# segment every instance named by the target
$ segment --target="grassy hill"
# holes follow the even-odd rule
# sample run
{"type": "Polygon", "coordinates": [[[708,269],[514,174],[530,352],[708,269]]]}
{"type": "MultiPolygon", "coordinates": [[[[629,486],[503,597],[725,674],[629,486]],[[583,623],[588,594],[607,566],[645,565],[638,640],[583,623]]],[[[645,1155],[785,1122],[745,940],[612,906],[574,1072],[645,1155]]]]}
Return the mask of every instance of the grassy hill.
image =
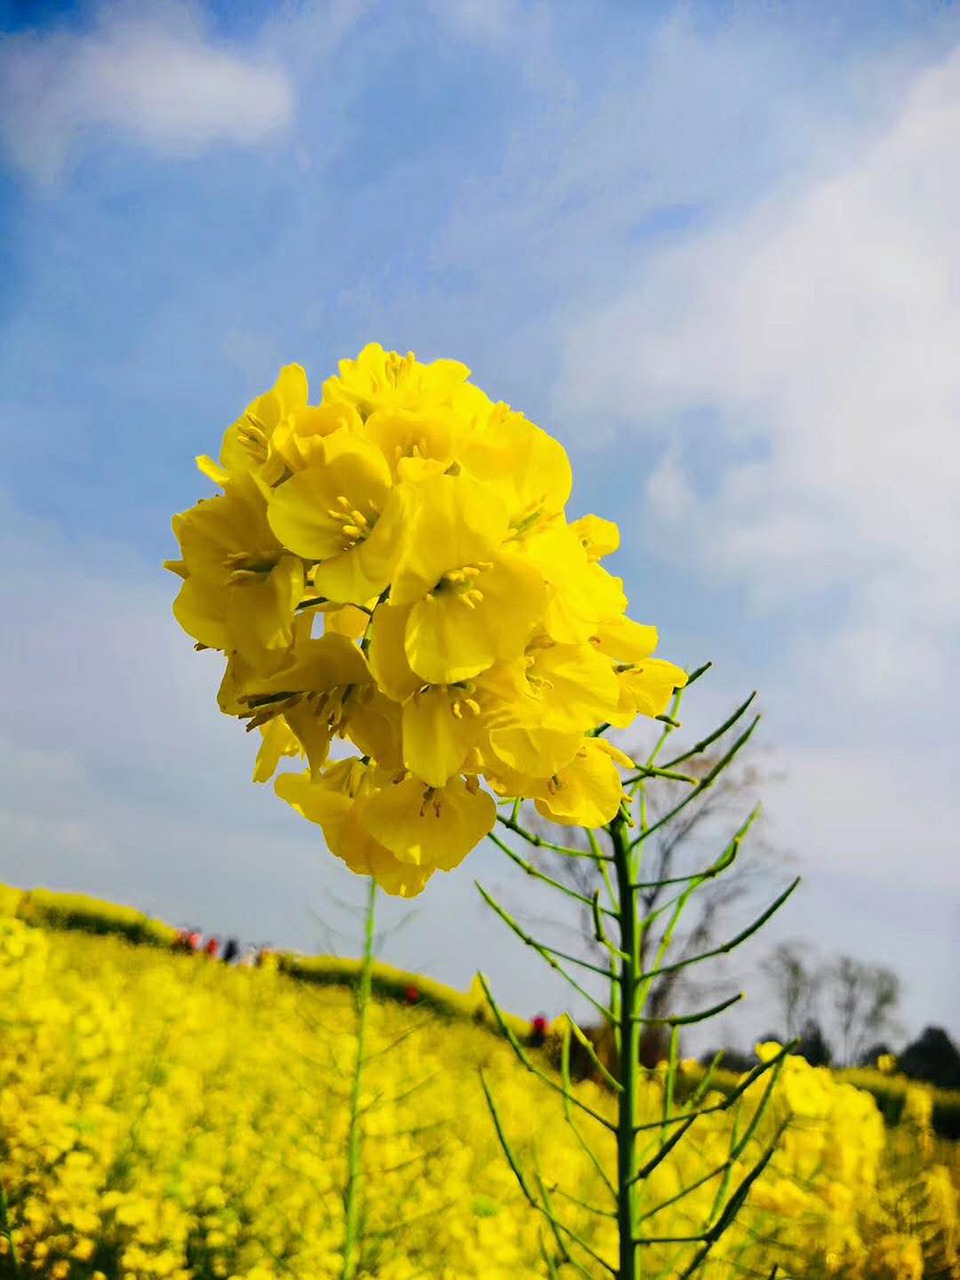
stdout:
{"type": "MultiPolygon", "coordinates": [[[[229,968],[204,957],[171,953],[167,937],[126,916],[123,931],[153,946],[131,945],[127,938],[51,927],[70,922],[65,906],[40,925],[41,906],[9,895],[3,904],[25,916],[0,915],[0,1181],[0,1274],[42,1275],[67,1280],[336,1278],[340,1276],[348,1090],[357,1051],[349,966],[309,984],[278,970],[229,968]]],[[[509,1047],[484,1024],[473,999],[417,978],[419,1004],[400,999],[411,976],[383,969],[370,1015],[363,1106],[365,1145],[362,1274],[390,1279],[543,1276],[559,1251],[527,1204],[501,1153],[479,1084],[481,1068],[527,1174],[553,1188],[554,1205],[601,1256],[613,1255],[613,1224],[577,1204],[609,1205],[603,1175],[613,1167],[609,1134],[585,1132],[599,1156],[597,1169],[564,1119],[560,1100],[520,1068],[509,1047]]],[[[899,1126],[888,1131],[868,1094],[790,1059],[772,1108],[744,1156],[745,1167],[781,1117],[792,1119],[781,1148],[754,1189],[744,1215],[718,1248],[705,1276],[768,1275],[775,1260],[784,1276],[946,1277],[955,1273],[956,1160],[930,1132],[930,1104],[915,1090],[899,1126]]],[[[708,1217],[718,1186],[708,1175],[758,1103],[754,1088],[738,1109],[704,1117],[644,1185],[650,1237],[687,1235],[708,1217]]],[[[663,1243],[647,1250],[648,1275],[676,1275],[690,1246],[663,1243]]],[[[643,1089],[642,1113],[654,1124],[663,1112],[662,1077],[653,1072],[643,1089]]],[[[579,1095],[601,1115],[612,1115],[612,1095],[585,1081],[579,1095]]]]}

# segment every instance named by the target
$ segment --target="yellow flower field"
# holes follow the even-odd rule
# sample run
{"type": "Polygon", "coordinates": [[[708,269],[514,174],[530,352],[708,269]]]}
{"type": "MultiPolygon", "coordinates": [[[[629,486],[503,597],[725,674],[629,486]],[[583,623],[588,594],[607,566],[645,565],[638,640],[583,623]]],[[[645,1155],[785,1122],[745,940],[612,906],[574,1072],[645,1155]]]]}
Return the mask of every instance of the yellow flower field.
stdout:
{"type": "MultiPolygon", "coordinates": [[[[0,916],[0,1168],[16,1264],[4,1230],[0,1274],[82,1278],[334,1278],[340,1275],[348,1092],[353,1067],[355,1015],[349,988],[308,986],[273,971],[238,968],[110,938],[43,930],[0,916]]],[[[602,1171],[593,1168],[563,1116],[560,1101],[520,1067],[508,1046],[483,1026],[380,1000],[370,1009],[363,1102],[366,1134],[362,1274],[392,1279],[545,1276],[560,1253],[546,1223],[529,1208],[500,1150],[479,1082],[481,1068],[529,1180],[541,1173],[556,1210],[603,1258],[615,1258],[614,1220],[607,1231],[555,1186],[590,1204],[609,1204],[602,1171]]],[[[913,1089],[903,1124],[887,1133],[870,1095],[789,1058],[771,1106],[742,1157],[748,1169],[783,1118],[791,1118],[780,1147],[702,1273],[708,1277],[769,1276],[775,1261],[794,1280],[825,1276],[902,1279],[956,1275],[957,1157],[931,1137],[925,1092],[913,1089]]],[[[701,1185],[643,1221],[644,1235],[660,1238],[695,1233],[709,1217],[720,1180],[709,1176],[747,1123],[766,1081],[761,1078],[739,1107],[702,1117],[642,1189],[650,1210],[700,1181],[701,1185]]],[[[678,1276],[691,1255],[691,1245],[662,1243],[644,1250],[644,1276],[678,1276]]],[[[661,1079],[653,1074],[642,1094],[646,1120],[658,1120],[663,1105],[661,1079]]],[[[609,1095],[587,1082],[578,1094],[602,1115],[613,1113],[609,1095]]],[[[602,1153],[604,1135],[589,1135],[602,1153]]]]}

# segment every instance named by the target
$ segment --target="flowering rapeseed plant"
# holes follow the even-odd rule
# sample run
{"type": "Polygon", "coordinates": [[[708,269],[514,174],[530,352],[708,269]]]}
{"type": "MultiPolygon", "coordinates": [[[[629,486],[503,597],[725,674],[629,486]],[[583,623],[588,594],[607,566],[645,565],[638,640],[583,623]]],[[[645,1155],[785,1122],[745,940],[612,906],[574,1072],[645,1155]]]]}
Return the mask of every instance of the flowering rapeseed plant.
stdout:
{"type": "MultiPolygon", "coordinates": [[[[34,928],[0,914],[0,985],[4,999],[0,1062],[0,1187],[6,1189],[6,1224],[0,1216],[0,1272],[61,1280],[340,1280],[343,1269],[349,1068],[356,1052],[354,1011],[347,986],[313,986],[264,969],[234,969],[197,957],[76,933],[34,928]]],[[[370,1003],[363,1108],[368,1135],[362,1158],[369,1189],[358,1276],[383,1280],[508,1280],[551,1276],[530,1214],[484,1113],[478,1067],[497,1096],[500,1115],[524,1164],[535,1162],[587,1204],[600,1198],[617,1165],[611,1136],[598,1143],[598,1166],[570,1136],[560,1095],[517,1068],[510,1048],[472,1020],[379,998],[370,1003]]],[[[919,1103],[910,1124],[886,1130],[870,1097],[831,1072],[788,1057],[761,1126],[736,1161],[737,1182],[786,1115],[793,1122],[740,1215],[706,1261],[701,1280],[767,1279],[778,1263],[778,1280],[902,1280],[957,1275],[956,1232],[960,1153],[946,1142],[922,1162],[916,1155],[925,1115],[919,1103]]],[[[720,1110],[721,1094],[709,1088],[702,1101],[710,1107],[653,1171],[647,1233],[663,1238],[646,1252],[644,1276],[678,1276],[690,1247],[676,1242],[709,1215],[730,1146],[752,1123],[765,1081],[757,1080],[734,1107],[720,1110]]],[[[567,1221],[599,1253],[615,1250],[615,1223],[571,1201],[567,1221]]],[[[654,1125],[662,1116],[670,1078],[663,1069],[639,1077],[637,1123],[654,1125]]],[[[586,1081],[571,1084],[571,1095],[612,1120],[616,1112],[615,1091],[586,1081]]],[[[610,1272],[586,1258],[582,1274],[600,1280],[610,1272]]],[[[672,1104],[690,1116],[683,1089],[672,1104]]]]}
{"type": "MultiPolygon", "coordinates": [[[[226,656],[219,706],[263,735],[253,778],[266,782],[286,756],[306,765],[276,778],[276,793],[322,829],[331,852],[396,895],[417,895],[435,871],[455,868],[486,835],[525,870],[590,908],[605,960],[597,965],[538,942],[483,889],[498,915],[600,1012],[614,1037],[613,1071],[597,1062],[616,1097],[615,1116],[607,1115],[543,1073],[520,1046],[483,981],[492,1010],[522,1064],[563,1097],[565,1121],[597,1170],[605,1168],[599,1146],[615,1143],[616,1177],[602,1176],[602,1203],[525,1173],[488,1081],[483,1089],[498,1137],[524,1196],[545,1217],[554,1241],[540,1250],[549,1272],[593,1261],[620,1280],[638,1280],[638,1256],[665,1243],[690,1246],[682,1278],[700,1272],[773,1157],[782,1125],[746,1168],[742,1163],[783,1066],[781,1050],[721,1104],[727,1108],[768,1072],[752,1118],[701,1182],[719,1179],[708,1209],[679,1236],[659,1233],[658,1169],[710,1110],[674,1106],[680,1027],[728,1007],[738,996],[696,1013],[650,1016],[650,986],[659,973],[707,960],[718,950],[666,961],[676,923],[693,893],[733,863],[752,816],[709,867],[661,882],[676,894],[645,916],[641,905],[644,841],[704,792],[750,738],[757,721],[736,729],[751,699],[700,744],[660,763],[685,688],[698,677],[654,655],[658,632],[629,618],[623,586],[601,563],[620,544],[617,526],[595,515],[567,519],[573,474],[561,443],[508,406],[490,401],[455,360],[424,364],[372,344],[323,384],[320,403],[311,406],[304,369],[291,364],[225,433],[218,461],[202,456],[197,465],[222,491],[173,519],[182,557],[167,566],[183,578],[174,614],[199,646],[226,656]],[[598,873],[595,893],[578,893],[546,876],[492,831],[498,822],[506,832],[569,857],[590,857],[598,873]],[[669,1028],[669,1066],[659,1119],[645,1119],[639,1052],[644,1027],[669,1028]],[[639,714],[661,718],[665,728],[642,764],[603,738],[606,728],[629,728],[639,714]],[[588,849],[546,841],[523,823],[525,801],[550,823],[586,828],[588,849]],[[616,1232],[601,1250],[556,1207],[553,1196],[562,1194],[616,1232]],[[661,778],[688,785],[684,799],[651,824],[644,789],[661,778]],[[730,729],[740,736],[700,775],[675,771],[730,729]],[[656,914],[670,913],[650,970],[641,941],[656,914]],[[608,999],[598,1001],[572,973],[570,965],[584,967],[607,984],[608,999]],[[573,1112],[596,1127],[598,1146],[582,1136],[573,1112]]],[[[355,1274],[362,1129],[352,1106],[343,1277],[355,1274]]],[[[359,1099],[371,954],[368,947],[358,1000],[360,1032],[353,1096],[359,1099]]],[[[719,951],[729,951],[753,933],[788,896],[793,886],[719,951]]],[[[665,1202],[675,1204],[693,1191],[689,1183],[665,1202]]]]}
{"type": "Polygon", "coordinates": [[[266,782],[284,756],[306,760],[304,771],[279,775],[275,792],[323,830],[329,848],[357,873],[370,874],[391,894],[415,896],[437,869],[450,870],[494,827],[498,798],[532,800],[543,817],[562,824],[598,827],[614,819],[624,798],[619,768],[633,766],[626,754],[590,732],[602,723],[626,727],[639,715],[658,716],[687,677],[677,665],[655,657],[657,629],[628,619],[623,584],[600,564],[620,543],[616,525],[591,514],[570,522],[565,511],[573,480],[563,445],[510,406],[490,401],[456,360],[418,361],[371,344],[324,383],[319,405],[309,404],[307,375],[291,364],[224,434],[219,461],[200,456],[199,469],[222,489],[173,520],[182,558],[166,565],[184,579],[173,611],[199,648],[219,649],[227,659],[219,707],[263,734],[253,777],[266,782]],[[335,737],[355,748],[346,758],[330,759],[335,737]]]}
{"type": "MultiPolygon", "coordinates": [[[[263,734],[253,778],[266,782],[285,756],[305,760],[306,768],[277,777],[275,792],[322,829],[331,852],[396,895],[415,896],[437,869],[452,870],[487,834],[522,866],[528,864],[492,832],[496,823],[533,844],[544,843],[519,822],[526,801],[548,822],[586,828],[601,883],[589,903],[610,962],[589,968],[609,981],[609,1004],[593,999],[563,965],[580,961],[537,943],[482,889],[497,913],[593,1004],[613,1029],[617,1062],[606,1078],[618,1094],[615,1120],[586,1105],[584,1114],[617,1144],[617,1178],[603,1184],[617,1207],[590,1210],[617,1223],[617,1268],[554,1210],[548,1189],[525,1180],[488,1084],[483,1087],[501,1143],[525,1196],[546,1217],[558,1248],[542,1252],[552,1268],[593,1258],[622,1280],[636,1280],[638,1251],[658,1243],[646,1229],[653,1172],[697,1118],[664,1105],[659,1154],[646,1156],[637,1056],[652,974],[643,972],[639,897],[643,843],[652,831],[638,789],[661,774],[694,784],[676,812],[703,790],[750,736],[751,725],[715,767],[697,781],[655,763],[665,737],[642,766],[602,736],[608,727],[628,728],[640,714],[664,719],[669,733],[683,688],[696,677],[656,657],[657,630],[627,618],[623,584],[600,563],[620,542],[616,525],[595,515],[567,520],[572,471],[561,444],[507,405],[490,402],[458,361],[419,362],[372,345],[323,384],[320,404],[310,405],[305,371],[291,364],[225,433],[219,459],[198,458],[199,467],[222,491],[173,519],[182,558],[167,565],[184,579],[173,611],[199,647],[219,650],[226,658],[219,707],[263,734]],[[353,748],[333,754],[335,738],[353,748]]],[[[684,1238],[696,1251],[685,1275],[700,1267],[771,1158],[777,1135],[736,1185],[731,1179],[748,1138],[730,1144],[711,1213],[684,1238]]],[[[672,905],[674,922],[693,892],[734,860],[749,821],[715,865],[690,877],[672,905]]],[[[343,1280],[354,1274],[357,1196],[350,1194],[343,1280]]],[[[350,1125],[350,1186],[356,1187],[360,1169],[361,1127],[350,1125]]],[[[679,1025],[710,1014],[669,1017],[673,1062],[679,1025]]],[[[578,1106],[563,1083],[566,1120],[578,1106]]],[[[550,844],[567,857],[584,851],[550,844]]],[[[761,925],[785,894],[740,939],[761,925]]],[[[510,1029],[485,988],[506,1035],[510,1029]]]]}

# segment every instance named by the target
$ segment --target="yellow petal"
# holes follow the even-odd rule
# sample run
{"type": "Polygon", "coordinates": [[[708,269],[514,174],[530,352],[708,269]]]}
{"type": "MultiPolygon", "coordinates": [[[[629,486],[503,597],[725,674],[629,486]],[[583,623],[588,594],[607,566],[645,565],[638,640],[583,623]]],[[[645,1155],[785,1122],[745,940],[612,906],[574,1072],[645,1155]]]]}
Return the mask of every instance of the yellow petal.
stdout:
{"type": "Polygon", "coordinates": [[[366,434],[381,450],[394,476],[400,479],[424,479],[428,475],[444,471],[453,459],[454,430],[451,415],[438,409],[409,410],[400,408],[375,411],[366,421],[366,434]]]}
{"type": "Polygon", "coordinates": [[[582,732],[566,732],[541,726],[518,726],[490,730],[488,737],[489,745],[496,759],[492,766],[496,770],[502,765],[515,772],[533,777],[544,778],[557,773],[573,759],[582,743],[582,732]]]}
{"type": "Polygon", "coordinates": [[[364,829],[360,821],[365,793],[370,789],[375,770],[353,758],[330,767],[318,781],[305,774],[284,774],[275,781],[276,793],[307,819],[321,825],[329,850],[357,874],[372,875],[387,893],[411,898],[422,891],[434,868],[423,869],[401,862],[364,829]]]}
{"type": "Polygon", "coordinates": [[[182,554],[191,574],[222,584],[230,579],[235,568],[252,566],[267,571],[281,555],[282,549],[270,530],[266,518],[266,505],[255,483],[248,476],[237,480],[231,480],[225,493],[200,502],[187,511],[173,516],[172,527],[181,547],[182,554]]]}
{"type": "Polygon", "coordinates": [[[292,471],[300,471],[315,461],[322,463],[324,455],[324,440],[341,429],[358,432],[362,429],[362,421],[354,409],[346,404],[312,406],[304,405],[287,414],[275,429],[271,438],[271,450],[282,462],[276,481],[280,478],[284,466],[292,471]]]}
{"type": "Polygon", "coordinates": [[[481,790],[471,790],[462,779],[455,779],[439,790],[410,775],[403,782],[387,785],[366,800],[361,817],[364,827],[400,860],[419,867],[449,870],[458,865],[463,859],[492,828],[496,820],[496,806],[492,796],[481,790]]]}
{"type": "Polygon", "coordinates": [[[529,651],[531,662],[526,676],[535,694],[539,692],[544,725],[580,735],[607,720],[617,708],[620,696],[620,686],[611,662],[589,644],[535,647],[529,651]]]}
{"type": "Polygon", "coordinates": [[[220,456],[221,465],[233,477],[248,475],[261,469],[267,461],[273,434],[286,415],[306,402],[308,391],[306,373],[300,365],[288,365],[281,370],[273,389],[253,401],[239,419],[224,434],[220,456]]]}
{"type": "Polygon", "coordinates": [[[580,643],[588,640],[595,633],[599,620],[623,613],[627,603],[620,580],[613,577],[598,564],[589,562],[579,539],[569,526],[556,523],[520,543],[520,551],[540,570],[547,585],[547,606],[544,617],[544,628],[557,643],[580,643]]]}
{"type": "Polygon", "coordinates": [[[387,352],[378,342],[366,345],[356,360],[340,360],[339,376],[328,379],[323,385],[324,402],[346,401],[355,405],[364,418],[379,409],[414,408],[427,404],[433,406],[451,406],[455,404],[470,370],[460,362],[443,359],[427,364],[420,363],[412,352],[403,357],[398,352],[387,352]]]}
{"type": "Polygon", "coordinates": [[[230,473],[218,463],[207,455],[196,456],[196,464],[201,473],[218,485],[225,485],[230,478],[230,473]]]}
{"type": "Polygon", "coordinates": [[[357,511],[368,524],[379,518],[391,486],[390,473],[380,452],[368,441],[348,430],[340,430],[324,440],[323,457],[279,485],[272,493],[267,514],[271,529],[284,547],[307,559],[323,559],[340,554],[354,545],[357,540],[348,530],[359,527],[351,523],[350,512],[357,511]]]}
{"type": "Polygon", "coordinates": [[[527,677],[529,661],[525,653],[515,659],[497,663],[479,675],[471,682],[478,691],[484,704],[485,722],[490,728],[507,727],[519,724],[538,725],[542,722],[542,704],[539,696],[534,695],[527,677]]]}
{"type": "Polygon", "coordinates": [[[328,759],[333,733],[327,721],[318,715],[315,708],[307,702],[301,702],[288,708],[285,713],[286,720],[309,764],[310,774],[313,778],[318,778],[328,759]]]}
{"type": "MultiPolygon", "coordinates": [[[[251,688],[261,685],[273,674],[291,664],[290,651],[279,650],[265,651],[257,655],[256,661],[252,663],[243,658],[239,651],[233,650],[229,655],[217,696],[218,705],[223,714],[240,717],[250,716],[250,709],[247,700],[251,688]]],[[[302,631],[304,619],[296,618],[294,625],[295,645],[310,637],[304,632],[298,638],[298,631],[302,631]]]]}
{"type": "Polygon", "coordinates": [[[572,522],[570,527],[579,539],[589,561],[593,562],[616,551],[620,544],[620,531],[615,523],[591,514],[572,522]]]}
{"type": "Polygon", "coordinates": [[[649,657],[657,648],[658,636],[657,627],[638,623],[622,614],[601,620],[595,629],[592,639],[602,653],[621,662],[639,662],[649,657]]]}
{"type": "Polygon", "coordinates": [[[474,711],[467,703],[467,695],[456,687],[437,686],[426,688],[412,695],[404,705],[402,715],[403,743],[403,762],[404,766],[433,787],[443,787],[451,777],[460,772],[469,751],[479,738],[481,723],[479,711],[474,711]]]}
{"type": "Polygon", "coordinates": [[[570,495],[572,484],[572,473],[568,457],[562,444],[505,404],[494,405],[486,423],[473,432],[458,449],[458,457],[465,471],[495,487],[508,506],[510,527],[524,529],[533,521],[562,511],[570,495]]]}
{"type": "Polygon", "coordinates": [[[513,770],[493,757],[488,758],[485,756],[481,763],[481,771],[486,782],[497,796],[514,799],[518,798],[533,799],[540,795],[547,785],[547,779],[520,773],[513,770]]]}
{"type": "Polygon", "coordinates": [[[316,693],[343,686],[370,683],[371,677],[365,656],[358,646],[346,637],[335,633],[329,633],[315,639],[310,639],[300,644],[287,665],[267,677],[251,682],[248,690],[251,694],[316,693]]]}
{"type": "Polygon", "coordinates": [[[305,772],[281,774],[274,782],[275,793],[286,801],[308,820],[322,826],[329,850],[359,871],[366,871],[365,865],[355,866],[349,859],[365,853],[356,847],[372,839],[358,830],[353,819],[358,796],[371,787],[374,773],[373,769],[354,756],[334,763],[317,777],[305,772]]]}
{"type": "Polygon", "coordinates": [[[362,640],[367,630],[371,616],[369,612],[355,605],[349,605],[336,609],[328,609],[323,612],[324,626],[324,634],[339,634],[355,641],[362,640]]]}
{"type": "Polygon", "coordinates": [[[536,800],[536,808],[541,815],[563,825],[576,825],[591,829],[603,826],[616,816],[624,793],[620,776],[607,748],[609,744],[597,739],[585,739],[573,760],[552,781],[552,785],[540,793],[536,800]]]}
{"type": "Polygon", "coordinates": [[[268,574],[246,580],[228,588],[226,620],[231,639],[231,648],[237,648],[250,662],[256,662],[261,651],[287,648],[292,642],[296,607],[303,595],[303,565],[297,557],[284,555],[268,574]]]}
{"type": "Polygon", "coordinates": [[[391,492],[370,534],[350,549],[323,561],[313,572],[313,582],[319,592],[338,602],[358,604],[380,595],[388,584],[405,546],[408,490],[401,486],[391,492]]]}
{"type": "Polygon", "coordinates": [[[344,821],[354,801],[345,790],[313,781],[308,773],[284,773],[277,777],[274,784],[275,793],[290,804],[307,819],[325,827],[329,824],[332,832],[344,821]]]}
{"type": "Polygon", "coordinates": [[[397,608],[387,601],[376,608],[370,623],[368,648],[367,653],[371,671],[377,683],[387,696],[401,704],[425,682],[414,672],[407,661],[404,645],[404,639],[410,614],[410,607],[397,608]]]}
{"type": "Polygon", "coordinates": [[[350,739],[363,754],[369,757],[382,768],[394,774],[403,769],[401,706],[372,686],[366,686],[350,704],[347,719],[347,732],[350,739]]]}
{"type": "Polygon", "coordinates": [[[465,680],[481,672],[495,661],[496,654],[492,636],[472,619],[465,619],[466,608],[455,597],[447,596],[418,601],[411,609],[404,640],[406,657],[411,668],[417,673],[420,683],[443,683],[465,680]]]}
{"type": "Polygon", "coordinates": [[[226,651],[231,648],[231,638],[226,623],[228,588],[209,583],[198,578],[188,578],[182,585],[174,603],[173,610],[175,617],[185,631],[198,642],[210,648],[226,651]]]}
{"type": "Polygon", "coordinates": [[[493,490],[466,476],[439,475],[428,478],[415,487],[413,502],[408,514],[409,530],[404,554],[397,569],[391,590],[391,600],[395,605],[412,604],[434,589],[446,573],[489,560],[501,545],[507,533],[507,511],[493,490]]]}
{"type": "Polygon", "coordinates": [[[267,782],[273,775],[282,757],[299,755],[301,750],[300,742],[290,729],[283,716],[276,716],[260,729],[262,740],[256,759],[252,780],[259,783],[267,782]]]}
{"type": "Polygon", "coordinates": [[[293,363],[285,366],[281,369],[273,389],[274,394],[278,400],[281,414],[286,414],[295,409],[306,404],[308,396],[308,381],[306,372],[301,365],[293,363]]]}
{"type": "Polygon", "coordinates": [[[385,892],[391,895],[408,899],[418,896],[434,873],[434,868],[421,868],[400,861],[379,845],[376,852],[369,860],[369,872],[385,892]]]}
{"type": "Polygon", "coordinates": [[[249,679],[251,672],[249,665],[235,652],[229,655],[217,696],[218,706],[223,714],[240,717],[248,713],[248,707],[240,700],[244,693],[245,682],[249,679]]]}
{"type": "Polygon", "coordinates": [[[542,580],[538,571],[515,556],[497,556],[470,581],[470,587],[480,598],[442,587],[412,607],[405,637],[405,651],[411,667],[425,682],[433,684],[451,683],[471,678],[499,661],[508,661],[521,655],[533,628],[543,612],[545,595],[542,580]]]}
{"type": "Polygon", "coordinates": [[[618,674],[621,694],[616,712],[609,717],[611,723],[620,728],[628,727],[638,714],[653,717],[663,714],[667,710],[675,690],[684,686],[687,681],[686,673],[674,664],[662,659],[647,658],[631,668],[618,674]]]}

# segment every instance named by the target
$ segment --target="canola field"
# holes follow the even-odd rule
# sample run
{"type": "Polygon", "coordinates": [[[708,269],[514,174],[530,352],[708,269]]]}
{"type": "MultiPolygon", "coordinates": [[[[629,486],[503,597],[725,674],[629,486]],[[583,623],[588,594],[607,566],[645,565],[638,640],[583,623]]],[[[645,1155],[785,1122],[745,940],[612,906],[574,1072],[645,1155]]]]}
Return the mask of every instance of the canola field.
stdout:
{"type": "MultiPolygon", "coordinates": [[[[342,1268],[348,1096],[355,1063],[356,1013],[349,987],[307,985],[268,969],[240,969],[115,938],[46,930],[0,915],[0,1275],[76,1280],[280,1280],[339,1280],[342,1268]]],[[[616,1257],[613,1219],[592,1217],[581,1203],[607,1206],[613,1142],[582,1116],[575,1131],[565,1122],[561,1099],[521,1068],[508,1045],[488,1029],[425,1007],[378,999],[368,1013],[362,1112],[364,1136],[361,1275],[391,1280],[536,1277],[609,1274],[598,1261],[579,1273],[565,1265],[545,1222],[530,1209],[500,1149],[479,1081],[482,1068],[511,1142],[532,1181],[540,1175],[557,1211],[602,1259],[616,1257]],[[600,1158],[595,1164],[580,1145],[587,1135],[600,1158]]],[[[784,1118],[790,1120],[783,1139],[732,1228],[720,1239],[701,1274],[711,1279],[776,1275],[800,1280],[913,1280],[957,1276],[957,1149],[931,1135],[929,1092],[911,1088],[900,1125],[886,1130],[871,1096],[830,1074],[790,1058],[742,1161],[745,1171],[784,1118]]],[[[753,1113],[766,1082],[761,1080],[731,1109],[702,1117],[644,1185],[645,1235],[658,1240],[693,1234],[709,1220],[722,1178],[711,1176],[753,1113]]],[[[644,1276],[667,1278],[681,1273],[692,1246],[666,1242],[644,1250],[644,1276]]],[[[663,1076],[652,1072],[643,1089],[642,1114],[654,1122],[663,1112],[663,1076]]],[[[599,1114],[612,1115],[612,1095],[586,1081],[576,1090],[599,1114]]],[[[657,1126],[650,1133],[651,1152],[662,1138],[657,1126]]]]}

